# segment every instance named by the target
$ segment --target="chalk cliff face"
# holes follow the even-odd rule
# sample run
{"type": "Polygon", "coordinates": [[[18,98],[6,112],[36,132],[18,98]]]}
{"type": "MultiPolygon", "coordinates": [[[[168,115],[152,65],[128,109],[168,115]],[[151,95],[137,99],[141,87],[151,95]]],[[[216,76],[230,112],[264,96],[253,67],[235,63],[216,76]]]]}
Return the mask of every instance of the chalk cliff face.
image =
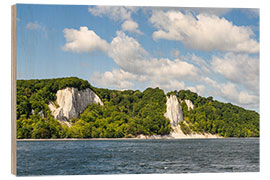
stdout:
{"type": "Polygon", "coordinates": [[[58,90],[56,95],[57,97],[56,101],[57,105],[52,102],[50,102],[48,106],[52,113],[55,119],[62,121],[68,121],[72,118],[76,118],[80,116],[78,115],[83,112],[89,105],[93,103],[102,105],[103,107],[103,103],[101,100],[92,90],[88,88],[80,91],[76,88],[72,88],[68,87],[67,88],[60,90],[58,90]]]}
{"type": "Polygon", "coordinates": [[[191,100],[184,100],[188,108],[188,112],[189,111],[192,109],[194,109],[194,106],[191,100]]]}
{"type": "Polygon", "coordinates": [[[184,120],[184,118],[182,108],[179,103],[177,98],[176,95],[171,95],[168,97],[166,97],[167,101],[166,103],[167,109],[165,114],[163,115],[170,120],[170,123],[172,127],[175,127],[179,125],[179,122],[184,120]]]}

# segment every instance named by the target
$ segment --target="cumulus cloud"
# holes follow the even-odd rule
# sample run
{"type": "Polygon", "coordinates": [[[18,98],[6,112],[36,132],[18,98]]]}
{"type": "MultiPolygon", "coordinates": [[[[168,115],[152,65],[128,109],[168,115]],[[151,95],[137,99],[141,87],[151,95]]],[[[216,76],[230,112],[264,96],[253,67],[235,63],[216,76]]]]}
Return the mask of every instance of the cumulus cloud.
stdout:
{"type": "MultiPolygon", "coordinates": [[[[148,52],[144,49],[138,41],[122,32],[118,31],[116,37],[111,41],[107,55],[110,56],[121,69],[122,75],[124,71],[130,73],[129,75],[134,75],[131,77],[136,77],[137,82],[143,82],[147,81],[151,83],[149,84],[154,87],[159,87],[165,90],[173,90],[180,89],[184,88],[184,84],[180,81],[184,79],[186,80],[197,81],[199,76],[200,70],[193,65],[185,61],[180,59],[176,59],[172,60],[165,58],[158,59],[156,58],[152,58],[148,52]]],[[[105,82],[108,84],[115,84],[114,88],[115,87],[124,87],[123,85],[119,86],[118,82],[121,78],[115,78],[119,80],[117,81],[111,81],[112,77],[116,77],[116,72],[110,74],[107,71],[106,74],[101,75],[97,73],[94,77],[102,80],[98,80],[100,83],[105,82]]],[[[127,86],[129,80],[135,80],[130,78],[126,79],[122,79],[127,86]]],[[[119,72],[117,75],[119,76],[119,72]]]]}
{"type": "Polygon", "coordinates": [[[184,61],[180,59],[176,59],[172,60],[165,58],[160,59],[152,58],[146,50],[142,47],[138,41],[133,38],[126,35],[122,32],[118,32],[116,37],[112,40],[110,49],[109,54],[120,67],[126,71],[128,71],[136,74],[151,75],[149,76],[172,78],[179,78],[194,79],[198,75],[200,71],[195,66],[184,61]]]}
{"type": "Polygon", "coordinates": [[[127,20],[122,24],[122,28],[124,31],[135,32],[139,34],[143,34],[142,33],[138,28],[138,24],[132,20],[127,20]]]}
{"type": "Polygon", "coordinates": [[[236,103],[240,105],[250,105],[257,106],[259,102],[259,97],[251,94],[246,91],[239,91],[236,84],[231,83],[229,82],[230,83],[221,84],[220,89],[220,95],[224,98],[231,101],[236,103]]]}
{"type": "Polygon", "coordinates": [[[141,45],[136,39],[128,36],[123,31],[118,31],[110,43],[108,43],[96,35],[95,32],[84,27],[81,27],[80,30],[68,29],[64,31],[67,43],[64,47],[69,51],[73,51],[78,53],[83,52],[91,52],[94,50],[102,50],[107,56],[111,57],[120,69],[102,73],[96,72],[90,78],[93,83],[99,86],[117,89],[131,89],[141,83],[146,83],[145,85],[153,87],[159,87],[167,92],[172,90],[189,89],[203,96],[206,89],[205,85],[200,83],[206,83],[210,87],[212,87],[216,96],[222,97],[228,101],[246,107],[258,107],[259,101],[259,97],[257,89],[252,89],[253,85],[258,85],[259,71],[258,59],[247,56],[249,55],[228,53],[221,57],[213,56],[210,65],[203,59],[195,55],[189,55],[185,57],[180,56],[174,59],[162,58],[153,58],[141,45]],[[224,82],[220,83],[210,78],[211,73],[218,73],[225,77],[228,82],[224,82]],[[195,85],[186,87],[184,81],[190,81],[195,83],[195,85]],[[239,88],[242,83],[248,89],[239,88]],[[66,46],[70,43],[74,43],[74,45],[66,46]]]}
{"type": "Polygon", "coordinates": [[[162,89],[166,92],[172,91],[175,90],[185,89],[185,83],[182,81],[177,80],[173,79],[157,78],[152,78],[150,86],[154,88],[157,87],[161,88],[162,89]]]}
{"type": "Polygon", "coordinates": [[[125,71],[121,69],[119,70],[114,69],[112,72],[108,71],[102,74],[103,73],[95,72],[91,77],[91,81],[95,84],[104,87],[108,88],[113,88],[121,90],[126,89],[130,89],[134,87],[134,83],[130,82],[137,79],[137,76],[131,73],[125,71]]]}
{"type": "Polygon", "coordinates": [[[178,59],[171,60],[167,59],[152,59],[150,64],[147,64],[146,68],[146,72],[157,76],[162,76],[168,78],[175,78],[189,80],[195,81],[196,77],[198,77],[200,74],[200,70],[193,65],[182,60],[178,59]]]}
{"type": "Polygon", "coordinates": [[[122,31],[118,31],[116,37],[112,40],[108,54],[108,55],[114,59],[114,60],[123,70],[135,73],[139,72],[145,67],[142,67],[142,62],[146,61],[147,64],[147,62],[149,57],[149,53],[140,45],[140,43],[133,38],[128,36],[124,33],[122,31]]]}
{"type": "Polygon", "coordinates": [[[142,32],[138,29],[139,25],[134,20],[133,21],[131,16],[132,14],[132,13],[136,12],[138,8],[137,7],[133,7],[115,6],[92,6],[88,8],[88,10],[92,15],[102,17],[106,16],[115,21],[121,21],[123,22],[122,26],[122,30],[135,33],[142,34],[142,32]]]}
{"type": "Polygon", "coordinates": [[[161,11],[154,11],[149,21],[158,29],[152,35],[154,40],[161,39],[180,41],[187,47],[204,51],[210,51],[214,50],[238,52],[259,53],[259,44],[254,38],[253,40],[254,33],[250,27],[240,26],[233,25],[232,22],[227,21],[225,18],[219,18],[218,16],[205,14],[200,14],[195,17],[191,13],[184,14],[179,11],[169,11],[165,12],[161,11]]]}
{"type": "Polygon", "coordinates": [[[197,81],[200,74],[200,69],[189,63],[179,58],[172,60],[165,58],[158,59],[156,58],[152,58],[150,54],[144,49],[138,41],[133,38],[128,36],[123,31],[118,31],[116,37],[112,40],[110,44],[99,37],[94,31],[90,30],[86,27],[81,27],[80,30],[72,29],[65,29],[63,32],[67,41],[62,50],[77,52],[77,53],[86,52],[91,52],[95,50],[101,50],[114,60],[115,62],[121,69],[120,71],[106,72],[103,74],[98,73],[94,74],[92,80],[95,79],[98,81],[94,81],[99,85],[113,85],[116,89],[132,87],[133,83],[129,80],[135,81],[135,76],[137,81],[142,82],[149,81],[152,86],[158,86],[166,90],[173,89],[173,90],[183,88],[184,84],[180,80],[186,80],[197,81]],[[123,76],[129,77],[124,80],[123,76]]]}
{"type": "Polygon", "coordinates": [[[238,100],[239,102],[239,104],[253,107],[259,107],[259,96],[250,94],[249,93],[245,91],[241,91],[239,94],[238,100]]]}
{"type": "Polygon", "coordinates": [[[209,85],[215,88],[218,88],[218,83],[214,80],[208,77],[205,77],[201,79],[203,80],[203,81],[209,85]]]}
{"type": "Polygon", "coordinates": [[[136,12],[136,8],[134,7],[115,6],[114,6],[92,6],[88,8],[88,10],[92,15],[101,17],[106,16],[113,20],[127,20],[131,19],[131,14],[134,12],[136,12]]]}
{"type": "Polygon", "coordinates": [[[213,71],[218,73],[222,75],[228,80],[235,83],[243,84],[248,89],[258,93],[259,91],[259,61],[258,57],[251,57],[246,54],[240,54],[228,53],[221,57],[214,56],[212,57],[211,66],[213,71]]]}
{"type": "Polygon", "coordinates": [[[66,40],[66,44],[64,45],[63,50],[67,51],[71,51],[79,53],[82,52],[88,52],[88,53],[92,52],[96,50],[100,50],[105,52],[108,50],[109,46],[109,44],[104,40],[99,37],[94,31],[90,30],[89,31],[87,27],[80,27],[80,30],[72,29],[67,29],[67,28],[63,30],[64,36],[66,40]]]}
{"type": "Polygon", "coordinates": [[[203,95],[205,91],[205,86],[203,85],[198,85],[194,86],[187,87],[187,89],[189,89],[191,91],[195,92],[200,95],[203,95]]]}
{"type": "Polygon", "coordinates": [[[225,84],[221,84],[219,88],[221,96],[234,102],[239,102],[238,99],[239,95],[237,90],[237,86],[235,84],[231,83],[227,83],[225,84]]]}
{"type": "Polygon", "coordinates": [[[250,91],[245,90],[241,90],[237,84],[230,82],[223,83],[219,83],[212,79],[208,77],[206,77],[205,79],[204,77],[204,82],[206,82],[206,83],[214,88],[214,93],[215,95],[223,98],[228,101],[236,104],[242,106],[250,108],[258,108],[259,106],[259,95],[255,93],[255,94],[250,91]]]}

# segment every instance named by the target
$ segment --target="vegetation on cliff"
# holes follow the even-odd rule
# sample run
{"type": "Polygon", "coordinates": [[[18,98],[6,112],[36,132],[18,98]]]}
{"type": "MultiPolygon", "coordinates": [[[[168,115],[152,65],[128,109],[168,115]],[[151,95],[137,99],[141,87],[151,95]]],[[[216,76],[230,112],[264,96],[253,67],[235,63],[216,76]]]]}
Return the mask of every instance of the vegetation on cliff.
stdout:
{"type": "Polygon", "coordinates": [[[68,87],[74,87],[80,90],[88,88],[92,89],[91,85],[87,81],[74,77],[68,78],[47,79],[37,80],[17,80],[17,97],[17,105],[16,109],[17,117],[17,138],[58,138],[65,137],[67,132],[68,127],[63,127],[58,121],[54,119],[48,107],[49,101],[56,101],[56,92],[61,89],[68,87]]]}
{"type": "MultiPolygon", "coordinates": [[[[166,108],[166,97],[162,89],[156,88],[147,88],[144,92],[131,90],[121,91],[97,88],[91,86],[87,81],[72,77],[70,78],[47,79],[41,80],[17,80],[17,138],[97,138],[101,137],[108,138],[134,137],[140,134],[149,135],[167,135],[171,132],[170,121],[164,115],[166,108]],[[72,126],[70,127],[61,124],[52,116],[48,106],[49,101],[56,101],[56,91],[68,87],[74,87],[80,90],[90,88],[102,99],[104,106],[92,104],[80,115],[80,118],[75,118],[71,119],[72,126]]],[[[188,90],[181,90],[168,93],[167,95],[172,93],[182,100],[187,99],[191,100],[194,105],[194,109],[189,111],[183,100],[181,104],[183,110],[185,122],[180,123],[182,131],[187,134],[195,132],[198,133],[203,133],[207,132],[227,137],[242,137],[259,136],[259,114],[254,111],[247,110],[229,103],[216,102],[212,97],[204,98],[188,90]]]]}
{"type": "Polygon", "coordinates": [[[109,138],[132,137],[142,134],[147,135],[154,135],[158,134],[163,135],[170,133],[170,121],[163,116],[166,110],[166,98],[163,90],[156,88],[155,89],[149,88],[143,92],[130,90],[122,91],[94,88],[86,81],[81,80],[77,78],[60,78],[62,79],[42,80],[18,80],[17,85],[17,138],[80,138],[103,137],[109,138]],[[54,101],[56,97],[55,94],[58,90],[66,87],[75,87],[79,89],[90,88],[97,93],[104,103],[104,106],[92,104],[82,113],[79,119],[72,119],[73,127],[62,126],[58,121],[53,118],[47,105],[50,100],[54,101]]]}
{"type": "Polygon", "coordinates": [[[187,125],[183,125],[186,132],[190,132],[203,133],[207,132],[213,134],[218,134],[225,137],[259,137],[259,115],[257,112],[249,110],[233,105],[230,103],[223,103],[215,100],[211,97],[206,98],[199,96],[195,93],[188,90],[181,90],[175,93],[179,99],[187,99],[191,100],[194,105],[194,109],[189,110],[184,102],[181,103],[182,109],[183,107],[184,118],[187,125]]]}

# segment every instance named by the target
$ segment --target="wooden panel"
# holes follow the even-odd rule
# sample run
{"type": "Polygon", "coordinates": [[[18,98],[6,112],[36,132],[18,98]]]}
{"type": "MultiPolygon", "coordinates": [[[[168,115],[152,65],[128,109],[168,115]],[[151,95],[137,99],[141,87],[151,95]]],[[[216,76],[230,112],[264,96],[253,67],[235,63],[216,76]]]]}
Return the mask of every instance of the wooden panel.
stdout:
{"type": "Polygon", "coordinates": [[[17,35],[16,26],[16,5],[11,6],[12,10],[11,12],[12,14],[11,30],[12,28],[11,39],[11,50],[11,56],[12,60],[11,67],[11,90],[11,116],[11,150],[12,148],[11,157],[11,173],[15,175],[16,175],[17,171],[16,170],[17,166],[16,155],[16,72],[17,68],[16,63],[17,56],[16,54],[17,50],[16,45],[17,47],[16,40],[16,33],[17,35]]]}

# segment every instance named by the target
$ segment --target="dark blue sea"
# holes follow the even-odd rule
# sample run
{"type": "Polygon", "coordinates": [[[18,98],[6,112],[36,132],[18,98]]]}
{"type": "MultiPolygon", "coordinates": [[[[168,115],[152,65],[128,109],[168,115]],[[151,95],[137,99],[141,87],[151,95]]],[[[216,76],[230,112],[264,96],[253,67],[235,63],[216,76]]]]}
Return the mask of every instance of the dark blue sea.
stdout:
{"type": "Polygon", "coordinates": [[[137,140],[94,140],[72,141],[21,141],[17,142],[17,172],[18,176],[49,175],[58,175],[114,174],[157,174],[162,173],[171,174],[188,173],[231,172],[257,172],[260,170],[259,161],[259,138],[230,138],[228,139],[183,139],[137,140]]]}

